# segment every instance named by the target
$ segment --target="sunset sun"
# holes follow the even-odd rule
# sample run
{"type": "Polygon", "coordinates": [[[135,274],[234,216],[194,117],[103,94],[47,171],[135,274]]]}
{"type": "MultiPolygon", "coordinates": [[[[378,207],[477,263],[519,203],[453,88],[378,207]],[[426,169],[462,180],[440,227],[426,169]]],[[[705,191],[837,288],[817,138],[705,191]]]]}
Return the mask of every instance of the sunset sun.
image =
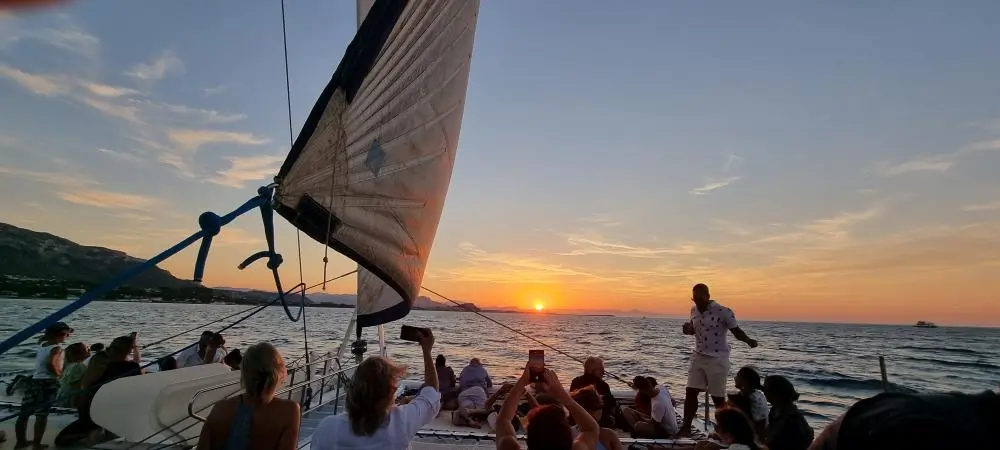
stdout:
{"type": "Polygon", "coordinates": [[[540,302],[536,302],[534,305],[534,309],[539,312],[543,310],[544,309],[544,305],[540,302]]]}

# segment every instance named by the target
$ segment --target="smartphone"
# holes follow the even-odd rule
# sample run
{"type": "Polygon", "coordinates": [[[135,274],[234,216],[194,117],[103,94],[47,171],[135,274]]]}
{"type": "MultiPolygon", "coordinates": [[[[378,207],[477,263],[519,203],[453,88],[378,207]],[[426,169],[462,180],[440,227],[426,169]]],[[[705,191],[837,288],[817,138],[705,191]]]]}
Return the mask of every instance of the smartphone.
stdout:
{"type": "Polygon", "coordinates": [[[401,326],[400,338],[401,340],[415,342],[420,342],[422,338],[429,330],[426,328],[416,327],[405,325],[401,326]]]}
{"type": "Polygon", "coordinates": [[[530,381],[535,382],[543,381],[542,374],[545,370],[544,359],[544,350],[529,350],[528,364],[530,376],[530,381]]]}

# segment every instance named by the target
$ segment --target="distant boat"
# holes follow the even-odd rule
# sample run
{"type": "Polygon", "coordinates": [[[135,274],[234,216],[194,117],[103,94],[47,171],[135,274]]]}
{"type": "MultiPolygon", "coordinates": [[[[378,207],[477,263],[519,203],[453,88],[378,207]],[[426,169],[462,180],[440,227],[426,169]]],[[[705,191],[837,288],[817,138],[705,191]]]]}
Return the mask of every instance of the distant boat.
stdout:
{"type": "Polygon", "coordinates": [[[922,321],[918,321],[914,326],[920,328],[938,328],[936,327],[938,326],[931,322],[922,321]]]}

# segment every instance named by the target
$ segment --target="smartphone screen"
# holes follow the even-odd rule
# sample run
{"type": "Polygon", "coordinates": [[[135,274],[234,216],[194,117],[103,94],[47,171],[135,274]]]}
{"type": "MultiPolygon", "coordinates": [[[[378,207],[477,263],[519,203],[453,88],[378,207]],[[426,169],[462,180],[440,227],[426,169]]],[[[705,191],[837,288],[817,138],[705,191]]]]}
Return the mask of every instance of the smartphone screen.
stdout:
{"type": "Polygon", "coordinates": [[[423,328],[404,325],[401,327],[400,338],[402,340],[414,342],[420,342],[421,339],[424,333],[423,332],[424,328],[423,328]]]}
{"type": "Polygon", "coordinates": [[[542,374],[545,368],[544,361],[544,350],[529,350],[529,356],[528,365],[531,376],[531,381],[542,381],[542,374]]]}

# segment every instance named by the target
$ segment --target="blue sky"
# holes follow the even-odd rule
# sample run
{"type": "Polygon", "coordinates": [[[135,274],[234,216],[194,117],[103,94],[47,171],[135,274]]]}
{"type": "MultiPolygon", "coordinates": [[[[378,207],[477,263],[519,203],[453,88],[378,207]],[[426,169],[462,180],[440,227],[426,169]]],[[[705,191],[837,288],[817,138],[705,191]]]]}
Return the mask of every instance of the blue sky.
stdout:
{"type": "MultiPolygon", "coordinates": [[[[728,3],[633,1],[627,6],[595,1],[483,1],[459,153],[425,286],[484,304],[528,306],[540,301],[554,308],[631,309],[683,315],[692,283],[708,281],[716,294],[751,318],[906,322],[919,319],[995,325],[1000,312],[995,275],[1000,256],[1000,82],[1000,5],[993,2],[728,3]],[[957,295],[967,306],[958,310],[950,303],[957,295]]],[[[244,2],[240,8],[213,3],[76,1],[40,14],[0,15],[0,200],[5,206],[1,221],[147,257],[195,229],[198,212],[231,210],[273,175],[289,147],[279,2],[244,2]]],[[[355,31],[354,2],[298,1],[287,5],[293,127],[296,133],[355,31]]],[[[210,260],[207,284],[269,287],[266,272],[236,272],[233,266],[261,245],[258,218],[249,216],[225,232],[210,260]]],[[[278,243],[286,256],[285,277],[298,282],[294,231],[282,225],[278,243]]],[[[320,244],[303,241],[306,281],[318,281],[322,273],[320,244]]],[[[164,265],[179,276],[190,276],[191,251],[164,265]]],[[[339,257],[328,271],[340,274],[353,266],[339,257]]],[[[350,281],[330,289],[350,292],[350,281]]]]}

